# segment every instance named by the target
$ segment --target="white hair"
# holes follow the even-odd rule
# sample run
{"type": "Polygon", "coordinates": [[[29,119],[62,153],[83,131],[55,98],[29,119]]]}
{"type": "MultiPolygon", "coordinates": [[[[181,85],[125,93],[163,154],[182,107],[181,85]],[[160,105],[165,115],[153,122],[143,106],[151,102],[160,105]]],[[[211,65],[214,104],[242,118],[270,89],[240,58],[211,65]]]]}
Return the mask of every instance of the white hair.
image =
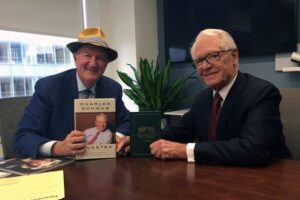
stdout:
{"type": "Polygon", "coordinates": [[[104,113],[99,113],[96,115],[96,119],[102,117],[107,121],[108,119],[107,115],[104,113]]]}
{"type": "Polygon", "coordinates": [[[190,52],[193,59],[194,59],[194,57],[195,47],[198,41],[201,36],[210,36],[218,38],[220,41],[220,46],[224,49],[222,50],[236,49],[237,47],[235,42],[231,35],[227,32],[223,30],[219,29],[205,29],[201,31],[200,31],[192,45],[191,50],[190,52]]]}

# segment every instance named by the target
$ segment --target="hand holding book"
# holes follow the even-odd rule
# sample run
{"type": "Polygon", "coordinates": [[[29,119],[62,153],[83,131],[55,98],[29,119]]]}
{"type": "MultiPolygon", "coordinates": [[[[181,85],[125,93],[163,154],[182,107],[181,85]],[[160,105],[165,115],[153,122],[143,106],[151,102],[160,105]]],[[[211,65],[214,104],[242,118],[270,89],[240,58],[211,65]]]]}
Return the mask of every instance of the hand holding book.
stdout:
{"type": "Polygon", "coordinates": [[[86,149],[87,143],[86,145],[85,137],[84,133],[80,131],[73,130],[72,132],[68,134],[66,138],[62,141],[57,141],[53,146],[51,150],[52,155],[57,156],[73,156],[84,153],[86,149]]]}

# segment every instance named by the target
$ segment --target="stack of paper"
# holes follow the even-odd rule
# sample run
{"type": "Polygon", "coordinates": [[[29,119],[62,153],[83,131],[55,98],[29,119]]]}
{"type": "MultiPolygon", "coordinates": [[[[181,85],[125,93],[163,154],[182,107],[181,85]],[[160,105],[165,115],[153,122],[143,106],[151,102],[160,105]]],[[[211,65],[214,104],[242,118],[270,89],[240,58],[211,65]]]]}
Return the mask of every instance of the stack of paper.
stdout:
{"type": "Polygon", "coordinates": [[[20,176],[8,178],[4,178],[0,179],[0,195],[1,199],[26,200],[43,199],[52,200],[63,199],[65,195],[64,190],[64,182],[63,171],[55,171],[53,172],[49,172],[31,175],[20,176]]]}

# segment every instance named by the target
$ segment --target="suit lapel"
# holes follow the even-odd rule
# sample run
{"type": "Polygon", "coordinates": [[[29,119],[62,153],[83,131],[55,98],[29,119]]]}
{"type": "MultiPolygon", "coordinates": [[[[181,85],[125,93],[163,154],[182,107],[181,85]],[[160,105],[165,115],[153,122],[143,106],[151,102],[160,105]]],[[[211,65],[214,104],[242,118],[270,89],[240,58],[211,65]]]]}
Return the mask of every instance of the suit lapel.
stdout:
{"type": "Polygon", "coordinates": [[[216,139],[222,139],[223,137],[224,132],[226,128],[226,124],[228,124],[228,120],[230,120],[230,116],[231,112],[236,104],[242,92],[245,85],[246,80],[243,74],[239,72],[236,80],[234,84],[230,90],[223,104],[220,114],[218,123],[216,139]]]}
{"type": "Polygon", "coordinates": [[[96,92],[96,98],[114,98],[114,95],[113,97],[110,91],[112,89],[111,86],[111,85],[108,84],[104,76],[101,76],[98,81],[97,81],[95,90],[96,92]]]}
{"type": "Polygon", "coordinates": [[[78,89],[76,75],[76,70],[74,70],[74,73],[70,73],[68,77],[66,77],[68,81],[69,84],[66,85],[65,95],[66,99],[65,98],[66,104],[66,109],[67,115],[65,116],[69,116],[68,119],[68,126],[70,130],[73,130],[74,128],[74,99],[77,99],[78,97],[78,89]]]}
{"type": "Polygon", "coordinates": [[[106,88],[102,86],[103,82],[102,79],[104,78],[100,77],[96,84],[95,93],[96,93],[95,96],[97,98],[103,98],[103,93],[105,92],[103,88],[106,88]]]}
{"type": "MultiPolygon", "coordinates": [[[[213,95],[213,90],[209,88],[208,88],[203,97],[202,99],[201,97],[202,102],[201,100],[200,104],[203,109],[203,112],[201,112],[201,116],[202,116],[199,120],[198,124],[200,128],[200,133],[204,133],[199,135],[198,134],[199,140],[200,141],[207,141],[208,139],[208,134],[207,136],[208,130],[208,126],[210,114],[212,109],[213,95]]],[[[197,112],[199,112],[198,110],[197,112]]]]}

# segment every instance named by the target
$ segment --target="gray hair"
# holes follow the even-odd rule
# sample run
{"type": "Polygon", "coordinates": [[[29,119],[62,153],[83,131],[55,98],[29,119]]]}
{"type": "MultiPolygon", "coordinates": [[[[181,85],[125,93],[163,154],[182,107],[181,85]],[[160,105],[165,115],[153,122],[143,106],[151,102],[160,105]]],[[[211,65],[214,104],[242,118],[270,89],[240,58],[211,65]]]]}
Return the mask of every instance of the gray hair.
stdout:
{"type": "Polygon", "coordinates": [[[105,118],[106,121],[108,121],[108,117],[107,114],[103,113],[98,113],[96,116],[96,120],[98,117],[102,117],[105,118]]]}
{"type": "MultiPolygon", "coordinates": [[[[83,52],[83,49],[84,51],[85,47],[90,46],[96,46],[88,43],[87,43],[81,46],[75,51],[73,53],[73,58],[76,59],[76,56],[83,52]]],[[[103,49],[104,55],[105,53],[105,58],[108,59],[109,58],[109,54],[103,49]]]]}
{"type": "Polygon", "coordinates": [[[219,29],[205,29],[201,31],[200,31],[192,45],[191,50],[190,52],[193,59],[194,59],[194,57],[195,47],[198,41],[201,36],[213,36],[219,39],[220,41],[220,45],[223,50],[236,49],[237,47],[235,42],[231,35],[227,32],[223,30],[219,29]]]}

